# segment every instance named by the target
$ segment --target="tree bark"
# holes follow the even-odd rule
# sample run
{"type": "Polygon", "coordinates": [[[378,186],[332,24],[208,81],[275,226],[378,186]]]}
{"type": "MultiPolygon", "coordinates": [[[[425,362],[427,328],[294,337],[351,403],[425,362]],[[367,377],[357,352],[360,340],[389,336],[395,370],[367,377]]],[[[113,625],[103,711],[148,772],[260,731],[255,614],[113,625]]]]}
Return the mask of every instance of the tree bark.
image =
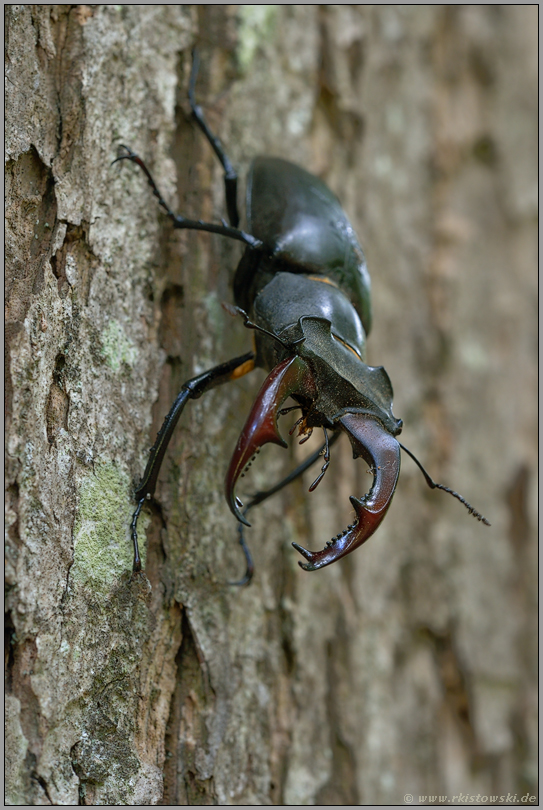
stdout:
{"type": "MultiPolygon", "coordinates": [[[[116,805],[311,805],[402,804],[407,793],[423,804],[477,794],[514,804],[536,793],[535,510],[536,504],[537,6],[523,5],[316,6],[124,5],[8,5],[7,10],[7,279],[6,283],[7,509],[7,804],[116,805]],[[223,499],[223,478],[233,447],[263,376],[259,371],[188,404],[163,467],[156,496],[139,520],[146,575],[132,578],[130,528],[134,489],[163,418],[185,379],[250,349],[250,335],[219,306],[228,300],[240,248],[221,237],[173,230],[134,165],[112,163],[122,142],[145,158],[168,202],[189,217],[218,221],[225,215],[221,167],[191,120],[186,96],[193,45],[202,53],[197,96],[242,178],[255,154],[275,154],[299,163],[323,178],[341,199],[366,251],[373,287],[374,327],[369,339],[369,363],[386,367],[395,389],[394,413],[406,422],[402,439],[438,480],[461,491],[493,524],[487,529],[441,491],[430,491],[407,456],[393,504],[381,529],[361,551],[312,576],[299,569],[291,541],[317,549],[351,521],[349,495],[362,496],[371,479],[343,440],[333,448],[331,467],[315,494],[307,495],[310,474],[256,510],[247,537],[257,565],[253,584],[244,590],[227,585],[244,571],[234,522],[223,499]]],[[[255,490],[272,485],[303,456],[298,449],[266,448],[252,469],[255,490]]]]}

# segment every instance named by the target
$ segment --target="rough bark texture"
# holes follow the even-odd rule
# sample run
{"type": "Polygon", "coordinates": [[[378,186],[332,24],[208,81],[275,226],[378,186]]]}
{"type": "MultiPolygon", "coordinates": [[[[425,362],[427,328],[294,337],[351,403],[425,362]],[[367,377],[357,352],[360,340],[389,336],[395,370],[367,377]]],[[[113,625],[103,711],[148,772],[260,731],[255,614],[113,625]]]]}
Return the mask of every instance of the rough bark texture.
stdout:
{"type": "MultiPolygon", "coordinates": [[[[9,804],[217,804],[224,805],[401,804],[405,793],[418,796],[503,795],[507,804],[535,791],[535,551],[537,6],[370,6],[11,5],[7,7],[7,630],[7,783],[9,804]],[[362,495],[371,480],[343,440],[333,451],[331,468],[314,496],[299,482],[263,507],[248,535],[256,561],[256,581],[244,591],[225,584],[244,570],[235,527],[222,496],[226,464],[262,376],[251,375],[190,405],[179,426],[161,475],[156,504],[145,511],[146,577],[132,579],[129,529],[133,492],[156,432],[183,380],[250,347],[250,335],[219,307],[229,291],[240,248],[207,234],[173,232],[134,165],[109,166],[122,142],[146,158],[168,200],[188,216],[217,220],[224,214],[221,168],[189,117],[186,97],[191,48],[198,41],[203,59],[197,94],[241,175],[258,152],[290,158],[321,176],[340,197],[365,247],[373,282],[374,329],[369,341],[369,361],[386,367],[395,387],[395,413],[406,421],[403,439],[438,479],[459,490],[493,522],[487,530],[444,493],[428,491],[416,467],[406,458],[395,500],[378,535],[344,562],[312,575],[299,570],[291,540],[316,549],[350,522],[349,494],[362,495]]],[[[254,466],[254,487],[272,484],[299,457],[271,447],[254,466]]]]}

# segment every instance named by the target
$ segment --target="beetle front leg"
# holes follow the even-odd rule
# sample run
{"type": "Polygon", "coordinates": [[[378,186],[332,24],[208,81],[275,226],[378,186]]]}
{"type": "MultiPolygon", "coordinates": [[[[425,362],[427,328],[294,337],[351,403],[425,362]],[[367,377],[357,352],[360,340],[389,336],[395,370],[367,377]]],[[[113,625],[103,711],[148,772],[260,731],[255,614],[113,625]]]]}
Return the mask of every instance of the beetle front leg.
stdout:
{"type": "Polygon", "coordinates": [[[137,522],[144,503],[152,498],[155,491],[157,480],[166,451],[178,421],[189,399],[197,399],[208,390],[235,379],[250,371],[254,368],[254,353],[250,352],[215,367],[187,381],[182,387],[163,423],[152,448],[144,474],[135,492],[137,507],[133,514],[131,526],[134,549],[133,572],[137,573],[141,571],[141,560],[139,550],[137,532],[137,522]]]}

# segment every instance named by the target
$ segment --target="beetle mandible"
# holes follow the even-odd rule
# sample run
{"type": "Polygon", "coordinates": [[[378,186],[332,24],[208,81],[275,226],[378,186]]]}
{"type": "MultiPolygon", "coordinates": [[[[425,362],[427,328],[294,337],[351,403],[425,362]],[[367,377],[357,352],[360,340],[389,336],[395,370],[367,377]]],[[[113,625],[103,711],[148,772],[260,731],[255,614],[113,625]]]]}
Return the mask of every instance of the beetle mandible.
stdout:
{"type": "Polygon", "coordinates": [[[137,521],[144,503],[153,496],[161,466],[170,439],[187,401],[261,366],[268,373],[240,435],[226,475],[226,501],[239,523],[240,542],[246,555],[247,571],[239,585],[250,581],[254,568],[243,534],[247,511],[289,483],[321,457],[325,462],[310,491],[318,485],[330,464],[330,448],[342,431],[349,436],[355,459],[361,456],[370,466],[374,482],[365,497],[350,499],[356,515],[355,521],[318,551],[310,551],[293,542],[306,561],[298,564],[307,571],[318,570],[346,556],[364,543],[381,524],[395,492],[400,469],[400,449],[416,462],[430,487],[441,489],[458,498],[479,521],[490,523],[455,491],[433,481],[416,457],[397,439],[403,423],[392,414],[393,387],[384,368],[370,366],[365,363],[366,338],[371,328],[370,278],[361,246],[337,198],[321,180],[296,165],[279,158],[258,156],[251,164],[247,184],[246,216],[248,232],[239,229],[236,173],[221,144],[208,127],[200,106],[194,101],[199,56],[194,52],[189,87],[189,99],[193,117],[223,166],[228,223],[215,224],[176,215],[166,203],[143,160],[125,145],[116,161],[129,160],[137,164],[145,174],[155,196],[175,228],[206,231],[242,242],[246,246],[233,280],[234,307],[225,305],[232,313],[239,313],[255,335],[255,350],[221,364],[185,382],[156,438],[143,477],[135,491],[137,506],[132,519],[133,572],[142,571],[137,535],[137,521]],[[287,447],[277,427],[278,417],[292,408],[281,407],[290,396],[303,414],[296,423],[302,443],[317,426],[324,431],[324,445],[278,485],[255,496],[244,509],[235,494],[235,484],[264,444],[270,442],[287,447]]]}

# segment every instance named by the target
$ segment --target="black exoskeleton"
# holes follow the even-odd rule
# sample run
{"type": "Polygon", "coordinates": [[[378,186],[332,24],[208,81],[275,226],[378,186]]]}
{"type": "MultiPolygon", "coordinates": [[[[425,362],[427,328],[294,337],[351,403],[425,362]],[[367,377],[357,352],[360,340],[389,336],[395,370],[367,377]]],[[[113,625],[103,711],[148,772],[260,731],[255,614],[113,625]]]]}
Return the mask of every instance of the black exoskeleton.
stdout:
{"type": "Polygon", "coordinates": [[[198,59],[195,54],[188,93],[194,119],[213,148],[224,169],[225,193],[229,223],[217,224],[187,219],[170,211],[142,159],[126,147],[116,160],[131,160],[144,171],[154,193],[175,228],[207,231],[240,241],[246,246],[235,275],[233,289],[236,306],[229,308],[243,316],[246,326],[255,331],[255,350],[217,366],[184,384],[159,432],[142,479],[136,490],[137,507],[133,515],[134,573],[142,570],[137,537],[137,521],[145,501],[153,496],[159,471],[171,436],[186,402],[259,366],[269,372],[240,435],[226,475],[226,499],[239,524],[240,540],[247,559],[247,572],[238,585],[249,582],[254,568],[243,534],[247,511],[282,488],[323,456],[324,464],[310,491],[318,485],[330,463],[330,447],[342,431],[351,441],[354,459],[361,455],[370,466],[374,478],[370,491],[360,499],[350,497],[357,517],[347,529],[328,542],[323,550],[313,552],[293,544],[306,560],[301,567],[309,571],[322,568],[354,551],[376,531],[391,504],[400,471],[400,448],[415,460],[430,487],[442,489],[459,499],[477,519],[488,525],[488,521],[455,492],[433,481],[418,461],[397,439],[403,423],[392,415],[392,386],[384,368],[368,366],[365,361],[366,338],[371,328],[370,280],[362,250],[340,203],[323,182],[300,167],[279,158],[257,157],[251,165],[247,185],[247,232],[240,230],[237,203],[237,176],[218,139],[211,133],[194,96],[198,59]],[[265,442],[287,446],[277,427],[278,416],[291,408],[282,408],[290,396],[302,413],[297,425],[302,443],[317,426],[324,430],[325,445],[278,485],[255,496],[243,511],[234,491],[237,480],[265,442]]]}

